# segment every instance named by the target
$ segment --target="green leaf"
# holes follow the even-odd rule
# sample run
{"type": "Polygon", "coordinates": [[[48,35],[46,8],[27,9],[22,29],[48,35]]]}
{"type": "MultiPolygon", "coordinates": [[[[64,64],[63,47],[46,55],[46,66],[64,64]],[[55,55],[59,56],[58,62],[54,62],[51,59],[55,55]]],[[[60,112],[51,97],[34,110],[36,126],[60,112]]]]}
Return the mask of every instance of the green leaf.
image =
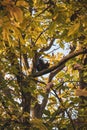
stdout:
{"type": "Polygon", "coordinates": [[[38,128],[41,130],[49,130],[47,128],[43,123],[41,119],[38,119],[36,118],[32,120],[31,123],[33,126],[33,127],[38,128]]]}
{"type": "Polygon", "coordinates": [[[44,110],[44,114],[48,116],[50,116],[50,111],[48,110],[44,110]]]}
{"type": "Polygon", "coordinates": [[[69,36],[73,35],[78,32],[80,26],[80,22],[77,23],[71,26],[70,30],[69,28],[68,36],[69,36]]]}

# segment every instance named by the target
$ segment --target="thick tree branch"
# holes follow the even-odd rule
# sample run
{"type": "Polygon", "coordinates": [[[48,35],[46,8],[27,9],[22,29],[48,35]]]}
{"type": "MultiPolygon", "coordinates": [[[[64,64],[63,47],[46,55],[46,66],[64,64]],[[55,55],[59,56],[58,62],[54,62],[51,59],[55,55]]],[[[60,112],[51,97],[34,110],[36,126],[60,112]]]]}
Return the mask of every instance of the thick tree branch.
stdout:
{"type": "Polygon", "coordinates": [[[47,103],[50,90],[53,86],[53,83],[51,82],[47,84],[46,87],[46,93],[44,98],[42,102],[42,104],[39,104],[37,101],[34,107],[34,117],[39,118],[41,118],[43,114],[43,112],[47,103]]]}
{"type": "MultiPolygon", "coordinates": [[[[59,68],[60,70],[60,66],[65,65],[66,62],[75,57],[81,54],[86,54],[87,53],[87,49],[80,49],[80,50],[73,52],[69,54],[62,59],[61,59],[59,63],[47,69],[36,73],[30,76],[35,77],[42,76],[43,75],[51,72],[54,71],[54,70],[59,68]]],[[[62,69],[62,68],[61,67],[61,69],[62,69]]]]}
{"type": "Polygon", "coordinates": [[[28,87],[29,87],[29,82],[26,81],[24,77],[24,74],[23,74],[21,66],[22,65],[21,61],[22,63],[21,58],[21,53],[20,56],[20,64],[18,61],[18,57],[17,57],[15,52],[12,52],[11,48],[8,49],[10,49],[8,53],[8,59],[10,62],[12,68],[14,66],[16,68],[17,72],[15,74],[14,70],[13,73],[15,76],[17,80],[17,82],[19,86],[22,98],[22,103],[23,111],[25,112],[29,112],[30,114],[30,109],[31,97],[31,93],[29,92],[25,92],[23,89],[23,88],[28,87]]]}
{"type": "Polygon", "coordinates": [[[59,72],[65,67],[65,64],[62,65],[55,70],[50,73],[49,78],[49,82],[51,82],[54,76],[59,72]]]}
{"type": "MultiPolygon", "coordinates": [[[[62,65],[55,70],[50,73],[49,78],[49,82],[51,82],[54,76],[59,72],[65,67],[65,64],[62,65]]],[[[71,50],[69,54],[73,52],[74,52],[75,48],[72,50],[71,50]]]]}
{"type": "Polygon", "coordinates": [[[45,108],[47,103],[50,90],[53,86],[53,83],[51,82],[49,82],[46,87],[46,94],[42,102],[41,107],[41,111],[42,115],[45,108]]]}
{"type": "Polygon", "coordinates": [[[23,57],[26,68],[29,69],[29,65],[28,61],[27,54],[23,54],[23,57]]]}

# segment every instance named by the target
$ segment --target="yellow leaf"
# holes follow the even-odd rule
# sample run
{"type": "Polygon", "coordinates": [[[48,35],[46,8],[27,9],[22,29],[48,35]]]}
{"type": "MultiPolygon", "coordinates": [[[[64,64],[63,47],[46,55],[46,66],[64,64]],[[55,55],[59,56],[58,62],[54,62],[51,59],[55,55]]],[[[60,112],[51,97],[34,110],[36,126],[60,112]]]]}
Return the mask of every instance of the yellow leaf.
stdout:
{"type": "Polygon", "coordinates": [[[13,9],[14,13],[13,11],[14,15],[14,16],[17,22],[22,23],[23,21],[23,13],[21,9],[17,7],[14,7],[13,9]]]}
{"type": "Polygon", "coordinates": [[[81,23],[77,23],[73,25],[70,29],[68,33],[68,36],[70,36],[74,34],[79,30],[80,24],[81,23]]]}
{"type": "Polygon", "coordinates": [[[3,0],[2,3],[2,5],[6,5],[11,3],[11,0],[3,0]]]}
{"type": "Polygon", "coordinates": [[[8,33],[8,30],[5,28],[4,27],[2,32],[3,38],[3,40],[8,41],[8,35],[7,37],[8,33]]]}
{"type": "Polygon", "coordinates": [[[24,112],[23,117],[29,117],[31,115],[27,112],[24,112]]]}
{"type": "Polygon", "coordinates": [[[56,16],[52,16],[54,17],[52,18],[54,21],[58,18],[58,14],[54,15],[56,16]]]}
{"type": "Polygon", "coordinates": [[[2,26],[3,22],[2,18],[1,20],[0,18],[0,26],[2,26]]]}
{"type": "Polygon", "coordinates": [[[20,28],[20,23],[19,23],[15,21],[13,23],[14,26],[20,28]]]}
{"type": "Polygon", "coordinates": [[[29,6],[28,2],[27,2],[23,0],[19,0],[21,1],[17,1],[16,5],[18,6],[29,7],[29,6]]]}
{"type": "Polygon", "coordinates": [[[25,43],[22,37],[22,35],[19,29],[9,23],[7,23],[4,27],[2,32],[3,40],[8,41],[10,43],[8,44],[12,46],[14,44],[12,39],[11,38],[12,36],[15,40],[19,40],[20,38],[20,41],[23,45],[25,43]]]}
{"type": "Polygon", "coordinates": [[[87,94],[87,90],[78,88],[78,89],[75,90],[75,95],[78,96],[85,96],[86,98],[87,94]]]}
{"type": "Polygon", "coordinates": [[[11,19],[10,17],[11,20],[16,20],[16,22],[22,23],[23,21],[23,14],[22,10],[18,7],[15,7],[7,6],[7,10],[10,14],[11,19]]]}
{"type": "Polygon", "coordinates": [[[39,128],[41,130],[47,130],[47,127],[43,124],[42,120],[36,118],[32,120],[31,123],[32,123],[34,127],[39,128]]]}
{"type": "MultiPolygon", "coordinates": [[[[9,24],[9,29],[11,29],[13,31],[14,35],[14,36],[16,39],[20,39],[20,41],[23,45],[24,43],[24,41],[22,37],[21,33],[17,27],[16,29],[16,27],[11,25],[11,27],[9,24]]],[[[11,35],[11,34],[10,33],[10,35],[11,35]]]]}
{"type": "Polygon", "coordinates": [[[17,116],[13,115],[12,116],[12,120],[17,120],[17,116]]]}
{"type": "Polygon", "coordinates": [[[14,20],[14,16],[13,11],[14,13],[13,9],[14,8],[10,6],[6,6],[8,7],[6,8],[9,13],[11,21],[12,20],[14,20]]]}

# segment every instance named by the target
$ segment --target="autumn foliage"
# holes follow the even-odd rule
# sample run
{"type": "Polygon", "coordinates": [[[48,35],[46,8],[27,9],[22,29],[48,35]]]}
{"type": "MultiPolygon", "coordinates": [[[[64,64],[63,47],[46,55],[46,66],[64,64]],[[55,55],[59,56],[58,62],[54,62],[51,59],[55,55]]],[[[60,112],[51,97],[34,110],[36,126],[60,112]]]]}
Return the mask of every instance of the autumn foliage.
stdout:
{"type": "Polygon", "coordinates": [[[87,129],[87,0],[1,0],[0,3],[0,130],[82,130],[87,129]]]}

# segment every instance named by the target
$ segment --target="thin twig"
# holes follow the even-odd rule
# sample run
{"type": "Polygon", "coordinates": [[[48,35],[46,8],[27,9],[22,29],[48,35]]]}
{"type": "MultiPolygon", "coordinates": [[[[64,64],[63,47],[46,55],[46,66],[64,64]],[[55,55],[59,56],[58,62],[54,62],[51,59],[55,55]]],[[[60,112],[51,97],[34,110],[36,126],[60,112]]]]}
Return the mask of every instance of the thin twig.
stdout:
{"type": "Polygon", "coordinates": [[[49,5],[49,6],[40,12],[36,17],[38,17],[51,7],[51,5],[49,5]]]}
{"type": "Polygon", "coordinates": [[[40,51],[41,52],[48,51],[52,46],[55,40],[55,38],[52,38],[49,45],[47,47],[43,47],[40,51]]]}
{"type": "Polygon", "coordinates": [[[35,45],[36,43],[43,33],[49,29],[47,27],[46,29],[42,31],[36,39],[34,43],[35,45]]]}
{"type": "Polygon", "coordinates": [[[47,54],[53,53],[55,51],[59,49],[60,49],[60,47],[56,47],[58,48],[54,49],[48,53],[47,54]]]}

